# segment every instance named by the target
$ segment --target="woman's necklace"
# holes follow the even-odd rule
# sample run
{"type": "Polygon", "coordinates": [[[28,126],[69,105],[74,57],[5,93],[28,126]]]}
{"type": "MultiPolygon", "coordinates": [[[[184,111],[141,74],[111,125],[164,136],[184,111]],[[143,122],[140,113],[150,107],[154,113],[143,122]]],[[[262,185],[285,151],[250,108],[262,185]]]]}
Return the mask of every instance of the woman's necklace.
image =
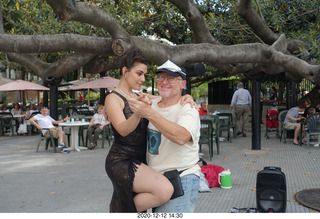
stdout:
{"type": "Polygon", "coordinates": [[[120,87],[119,88],[120,93],[121,91],[121,95],[122,93],[125,97],[130,98],[131,96],[122,91],[120,87]]]}

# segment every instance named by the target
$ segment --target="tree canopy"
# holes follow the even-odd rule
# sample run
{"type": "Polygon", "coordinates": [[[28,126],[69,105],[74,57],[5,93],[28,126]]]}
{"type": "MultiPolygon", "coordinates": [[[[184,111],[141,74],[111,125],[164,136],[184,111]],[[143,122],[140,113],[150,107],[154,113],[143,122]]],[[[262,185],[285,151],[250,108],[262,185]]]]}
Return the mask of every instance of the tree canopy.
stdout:
{"type": "Polygon", "coordinates": [[[120,67],[121,56],[133,49],[139,48],[153,64],[160,65],[169,59],[181,65],[192,63],[201,62],[206,65],[207,72],[205,76],[192,80],[198,84],[222,74],[227,75],[243,74],[250,78],[258,78],[262,75],[276,75],[280,73],[285,74],[287,78],[299,82],[305,78],[319,85],[320,41],[319,24],[320,17],[319,0],[310,1],[304,0],[272,0],[268,1],[260,0],[240,0],[236,1],[224,0],[170,0],[166,1],[146,0],[142,1],[122,0],[107,1],[101,0],[5,0],[1,1],[0,23],[0,50],[11,61],[26,67],[44,79],[51,76],[59,78],[81,67],[88,73],[107,72],[120,67]]]}

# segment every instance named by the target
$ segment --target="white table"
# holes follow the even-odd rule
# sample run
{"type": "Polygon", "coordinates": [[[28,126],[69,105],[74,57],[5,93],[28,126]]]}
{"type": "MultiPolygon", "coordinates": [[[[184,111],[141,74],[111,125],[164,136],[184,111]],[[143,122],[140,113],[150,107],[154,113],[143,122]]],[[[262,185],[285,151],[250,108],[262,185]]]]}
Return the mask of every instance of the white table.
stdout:
{"type": "Polygon", "coordinates": [[[70,146],[69,150],[81,151],[81,149],[87,149],[87,147],[83,147],[79,146],[79,142],[78,137],[79,127],[82,126],[86,126],[90,124],[89,122],[75,121],[77,122],[67,122],[59,123],[59,127],[60,126],[70,127],[71,129],[71,148],[70,146]]]}

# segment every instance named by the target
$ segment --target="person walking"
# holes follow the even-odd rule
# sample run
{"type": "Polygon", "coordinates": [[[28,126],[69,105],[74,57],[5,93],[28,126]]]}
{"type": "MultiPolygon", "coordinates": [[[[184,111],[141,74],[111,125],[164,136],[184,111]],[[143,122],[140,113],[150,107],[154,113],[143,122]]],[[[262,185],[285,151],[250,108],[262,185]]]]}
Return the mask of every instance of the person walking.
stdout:
{"type": "Polygon", "coordinates": [[[148,127],[148,150],[147,157],[148,165],[163,174],[176,172],[181,178],[182,189],[185,193],[172,197],[169,201],[162,205],[153,209],[154,212],[183,213],[190,213],[194,212],[196,201],[198,194],[200,179],[200,168],[198,164],[199,158],[198,152],[199,148],[198,142],[200,135],[200,123],[199,112],[189,104],[183,106],[179,103],[181,98],[181,93],[186,84],[186,75],[185,70],[169,60],[158,68],[157,72],[158,86],[157,86],[160,98],[154,100],[151,106],[140,100],[145,98],[141,97],[137,99],[131,98],[128,100],[131,108],[137,115],[150,121],[148,127]]]}
{"type": "Polygon", "coordinates": [[[248,90],[244,89],[244,86],[242,82],[239,82],[237,86],[237,91],[234,92],[231,103],[230,107],[231,111],[234,107],[236,118],[237,136],[242,134],[243,137],[246,137],[248,126],[249,115],[252,104],[252,99],[250,94],[248,90]],[[242,122],[241,124],[241,120],[242,118],[242,122]]]}

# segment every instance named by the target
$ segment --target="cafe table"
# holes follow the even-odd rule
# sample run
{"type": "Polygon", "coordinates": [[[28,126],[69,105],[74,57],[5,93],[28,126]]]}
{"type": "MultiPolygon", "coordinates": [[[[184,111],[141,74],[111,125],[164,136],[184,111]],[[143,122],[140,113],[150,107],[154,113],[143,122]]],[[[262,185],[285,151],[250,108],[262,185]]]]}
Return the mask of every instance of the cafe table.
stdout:
{"type": "Polygon", "coordinates": [[[67,122],[59,123],[59,126],[70,127],[71,131],[71,137],[70,141],[71,147],[67,149],[71,150],[69,151],[74,150],[80,152],[81,150],[86,149],[87,149],[87,147],[83,147],[79,146],[79,141],[78,137],[79,129],[80,126],[87,126],[91,123],[83,121],[82,121],[76,121],[72,122],[67,122]]]}

